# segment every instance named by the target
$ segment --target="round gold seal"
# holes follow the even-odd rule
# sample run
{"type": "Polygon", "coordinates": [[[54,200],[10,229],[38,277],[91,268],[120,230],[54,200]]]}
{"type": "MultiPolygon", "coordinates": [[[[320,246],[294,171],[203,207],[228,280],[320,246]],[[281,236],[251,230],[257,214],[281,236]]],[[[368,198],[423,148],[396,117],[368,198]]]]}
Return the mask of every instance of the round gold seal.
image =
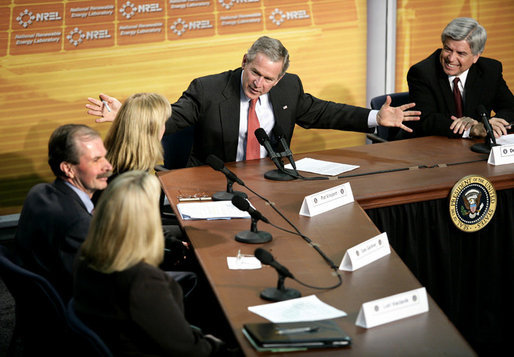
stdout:
{"type": "Polygon", "coordinates": [[[463,178],[456,183],[452,189],[450,196],[449,210],[451,218],[456,227],[465,232],[474,232],[479,230],[486,226],[492,218],[495,212],[497,201],[496,192],[492,184],[486,178],[476,175],[470,175],[463,178]]]}

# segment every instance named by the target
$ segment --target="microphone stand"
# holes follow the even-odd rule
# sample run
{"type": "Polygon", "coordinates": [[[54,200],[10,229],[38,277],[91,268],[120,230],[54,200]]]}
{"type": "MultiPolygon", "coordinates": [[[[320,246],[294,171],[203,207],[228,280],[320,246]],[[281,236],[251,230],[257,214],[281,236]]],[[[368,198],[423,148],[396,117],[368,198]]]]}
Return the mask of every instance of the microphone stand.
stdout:
{"type": "Polygon", "coordinates": [[[277,271],[279,278],[278,276],[277,288],[268,288],[264,290],[260,293],[260,298],[270,301],[282,301],[300,297],[301,293],[298,290],[290,288],[284,288],[284,281],[286,276],[282,274],[277,271]]]}
{"type": "Polygon", "coordinates": [[[263,175],[267,179],[278,181],[288,181],[297,179],[300,176],[296,170],[286,169],[283,164],[282,157],[285,156],[285,153],[276,153],[277,159],[273,161],[277,167],[277,169],[268,171],[263,175]]]}
{"type": "Polygon", "coordinates": [[[222,201],[231,200],[234,195],[237,195],[243,197],[243,198],[247,198],[247,194],[243,192],[238,191],[234,191],[233,188],[234,181],[230,180],[227,176],[227,186],[226,191],[222,191],[216,192],[212,195],[212,200],[215,201],[222,201]]]}
{"type": "Polygon", "coordinates": [[[488,119],[488,115],[484,107],[481,104],[479,107],[479,114],[483,124],[486,131],[486,134],[484,143],[478,143],[471,146],[471,150],[478,153],[489,154],[493,146],[498,146],[488,119]]]}
{"type": "Polygon", "coordinates": [[[251,216],[251,226],[250,230],[242,231],[236,234],[235,239],[238,242],[254,244],[270,242],[272,240],[272,236],[270,233],[263,231],[258,231],[257,226],[257,222],[258,220],[251,216]]]}

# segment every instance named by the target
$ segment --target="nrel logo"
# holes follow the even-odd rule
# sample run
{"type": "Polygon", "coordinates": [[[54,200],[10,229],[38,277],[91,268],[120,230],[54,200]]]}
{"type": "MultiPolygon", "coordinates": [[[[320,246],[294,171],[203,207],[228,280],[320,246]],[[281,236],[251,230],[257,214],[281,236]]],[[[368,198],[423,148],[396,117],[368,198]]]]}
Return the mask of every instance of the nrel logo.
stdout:
{"type": "Polygon", "coordinates": [[[290,11],[283,12],[283,11],[277,8],[275,8],[269,17],[270,19],[275,25],[279,26],[285,21],[298,20],[307,19],[311,17],[308,15],[306,10],[290,11]]]}
{"type": "Polygon", "coordinates": [[[210,29],[214,27],[209,20],[203,20],[191,21],[187,22],[180,18],[179,18],[169,27],[176,35],[181,36],[188,30],[192,31],[197,30],[210,29]]]}
{"type": "Polygon", "coordinates": [[[130,19],[137,13],[143,14],[145,13],[162,12],[163,10],[158,3],[151,3],[139,5],[136,5],[130,1],[126,1],[121,7],[119,11],[126,19],[130,19]]]}
{"type": "Polygon", "coordinates": [[[75,27],[66,37],[72,45],[77,46],[85,40],[96,40],[107,39],[112,38],[108,30],[98,30],[86,31],[85,33],[81,30],[79,28],[75,27]]]}
{"type": "Polygon", "coordinates": [[[231,9],[235,4],[241,4],[256,3],[260,0],[218,0],[219,4],[224,8],[227,10],[231,9]]]}
{"type": "Polygon", "coordinates": [[[37,22],[58,21],[62,20],[62,18],[57,11],[55,12],[49,12],[37,13],[34,15],[32,11],[26,9],[20,13],[16,18],[18,22],[22,27],[26,28],[30,25],[35,21],[37,22]]]}

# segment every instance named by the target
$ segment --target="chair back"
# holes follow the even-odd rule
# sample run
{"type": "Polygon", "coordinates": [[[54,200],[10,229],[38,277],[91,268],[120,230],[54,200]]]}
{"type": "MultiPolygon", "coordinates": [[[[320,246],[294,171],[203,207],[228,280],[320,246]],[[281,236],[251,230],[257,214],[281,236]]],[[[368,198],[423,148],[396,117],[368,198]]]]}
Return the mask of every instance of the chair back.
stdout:
{"type": "Polygon", "coordinates": [[[96,333],[92,330],[76,315],[74,307],[74,300],[73,298],[68,302],[67,309],[67,316],[69,325],[73,335],[72,339],[73,341],[72,345],[74,349],[74,356],[88,356],[109,357],[113,355],[110,350],[96,333]]]}
{"type": "MultiPolygon", "coordinates": [[[[371,109],[380,110],[381,106],[386,102],[386,97],[389,96],[391,97],[391,106],[396,107],[405,104],[409,103],[409,92],[400,92],[396,93],[385,94],[375,97],[371,99],[370,104],[371,109]]],[[[379,126],[377,129],[377,136],[385,141],[391,141],[395,139],[401,129],[397,128],[379,126]]]]}
{"type": "Polygon", "coordinates": [[[66,311],[64,303],[55,288],[43,277],[20,266],[17,257],[6,246],[0,246],[0,274],[7,288],[15,300],[15,328],[11,345],[18,337],[21,337],[24,353],[30,355],[34,353],[40,354],[61,355],[66,354],[68,329],[65,315],[66,311]]]}
{"type": "Polygon", "coordinates": [[[174,169],[183,168],[187,166],[193,143],[194,137],[194,128],[193,126],[187,127],[177,132],[163,136],[161,141],[164,151],[164,167],[169,170],[174,169]]]}

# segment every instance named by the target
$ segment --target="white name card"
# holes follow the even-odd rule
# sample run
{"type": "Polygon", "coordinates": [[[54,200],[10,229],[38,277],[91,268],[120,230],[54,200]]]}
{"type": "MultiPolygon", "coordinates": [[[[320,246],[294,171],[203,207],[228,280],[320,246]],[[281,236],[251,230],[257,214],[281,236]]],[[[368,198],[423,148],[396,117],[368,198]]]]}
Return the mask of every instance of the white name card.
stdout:
{"type": "Polygon", "coordinates": [[[514,143],[509,145],[495,146],[491,148],[490,155],[489,153],[488,163],[492,165],[497,165],[510,164],[514,163],[514,143]]]}
{"type": "Polygon", "coordinates": [[[304,198],[299,214],[310,217],[314,216],[352,202],[354,202],[354,198],[349,182],[308,196],[304,198]]]}
{"type": "Polygon", "coordinates": [[[428,311],[428,302],[426,290],[424,287],[416,289],[388,297],[364,303],[361,308],[357,317],[356,325],[365,328],[370,328],[387,323],[426,312],[428,311]]]}
{"type": "Polygon", "coordinates": [[[339,269],[346,271],[354,271],[389,254],[390,254],[390,247],[388,240],[387,234],[384,232],[347,250],[340,265],[339,269]]]}

